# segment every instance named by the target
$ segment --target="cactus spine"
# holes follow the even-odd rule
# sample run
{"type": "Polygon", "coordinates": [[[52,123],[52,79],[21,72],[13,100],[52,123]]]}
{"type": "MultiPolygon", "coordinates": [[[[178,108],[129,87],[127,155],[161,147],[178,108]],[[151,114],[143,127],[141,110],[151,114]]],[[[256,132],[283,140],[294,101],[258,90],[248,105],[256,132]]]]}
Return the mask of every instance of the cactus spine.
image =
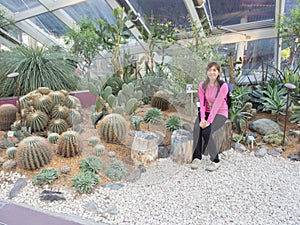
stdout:
{"type": "Polygon", "coordinates": [[[36,136],[32,136],[26,138],[21,141],[17,149],[17,165],[24,169],[30,170],[34,170],[44,166],[45,165],[49,163],[52,157],[52,153],[51,148],[49,144],[46,139],[41,137],[36,136]]]}

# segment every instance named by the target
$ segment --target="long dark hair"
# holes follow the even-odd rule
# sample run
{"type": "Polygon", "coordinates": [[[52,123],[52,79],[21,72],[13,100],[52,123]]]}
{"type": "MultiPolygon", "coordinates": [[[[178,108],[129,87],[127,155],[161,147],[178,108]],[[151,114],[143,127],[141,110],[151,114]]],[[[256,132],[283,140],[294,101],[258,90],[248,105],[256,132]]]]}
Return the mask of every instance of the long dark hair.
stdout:
{"type": "MultiPolygon", "coordinates": [[[[216,62],[213,61],[213,62],[208,63],[207,67],[206,68],[206,72],[212,67],[214,66],[219,72],[220,73],[221,73],[221,69],[220,65],[216,62]]],[[[209,82],[209,78],[207,77],[203,84],[203,87],[202,87],[204,91],[205,91],[209,82]]],[[[219,85],[220,79],[220,75],[219,75],[216,80],[217,80],[217,81],[219,85]]]]}

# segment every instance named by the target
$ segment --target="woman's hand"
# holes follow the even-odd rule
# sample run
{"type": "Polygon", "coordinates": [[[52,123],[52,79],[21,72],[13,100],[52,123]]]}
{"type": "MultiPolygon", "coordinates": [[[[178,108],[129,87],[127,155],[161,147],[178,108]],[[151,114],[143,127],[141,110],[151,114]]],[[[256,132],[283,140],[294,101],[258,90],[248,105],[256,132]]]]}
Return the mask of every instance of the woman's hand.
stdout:
{"type": "Polygon", "coordinates": [[[200,124],[199,122],[199,126],[203,129],[209,126],[211,124],[204,119],[201,119],[200,124]]]}

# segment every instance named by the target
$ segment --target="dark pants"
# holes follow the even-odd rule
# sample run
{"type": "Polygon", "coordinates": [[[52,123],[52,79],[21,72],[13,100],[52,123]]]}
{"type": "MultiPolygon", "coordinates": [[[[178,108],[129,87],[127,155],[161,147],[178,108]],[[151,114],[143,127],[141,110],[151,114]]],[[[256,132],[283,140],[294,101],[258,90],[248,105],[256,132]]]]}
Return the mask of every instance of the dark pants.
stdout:
{"type": "MultiPolygon", "coordinates": [[[[193,155],[193,159],[198,158],[198,159],[202,159],[202,154],[207,153],[209,154],[211,161],[218,163],[220,161],[218,156],[219,150],[216,146],[215,140],[214,140],[212,134],[224,125],[226,120],[227,120],[226,117],[217,114],[215,117],[214,121],[207,127],[203,129],[199,126],[200,121],[198,116],[197,118],[194,125],[194,137],[193,148],[194,152],[193,155]]],[[[206,116],[206,120],[207,119],[209,115],[207,112],[206,116]]]]}

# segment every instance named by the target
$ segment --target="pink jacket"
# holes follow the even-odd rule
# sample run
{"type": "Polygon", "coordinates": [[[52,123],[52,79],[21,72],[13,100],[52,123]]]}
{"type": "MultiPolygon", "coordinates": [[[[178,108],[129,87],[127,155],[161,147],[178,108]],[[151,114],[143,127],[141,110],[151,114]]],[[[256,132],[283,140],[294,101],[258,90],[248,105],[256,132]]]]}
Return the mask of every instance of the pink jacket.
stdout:
{"type": "Polygon", "coordinates": [[[228,91],[228,85],[222,85],[220,88],[217,98],[216,99],[216,95],[218,88],[217,86],[211,86],[209,83],[204,94],[204,90],[202,87],[204,82],[200,82],[198,90],[198,94],[200,102],[200,110],[201,118],[205,118],[205,113],[209,111],[209,116],[207,120],[207,122],[212,123],[216,115],[217,114],[222,115],[228,118],[228,106],[226,100],[227,95],[228,91]],[[206,98],[205,105],[204,107],[204,98],[206,98]]]}

